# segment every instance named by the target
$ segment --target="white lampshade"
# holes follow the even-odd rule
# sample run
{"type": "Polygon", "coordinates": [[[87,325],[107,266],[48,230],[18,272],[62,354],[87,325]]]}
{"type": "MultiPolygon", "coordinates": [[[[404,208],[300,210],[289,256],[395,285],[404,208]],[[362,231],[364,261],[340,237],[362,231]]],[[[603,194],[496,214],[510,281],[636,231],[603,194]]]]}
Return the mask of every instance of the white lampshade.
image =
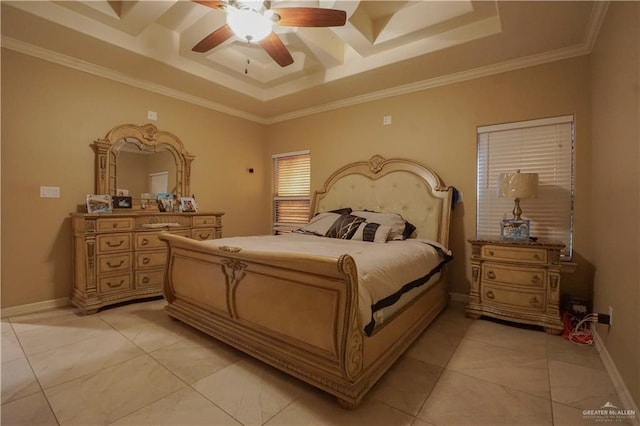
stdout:
{"type": "Polygon", "coordinates": [[[235,35],[248,42],[259,42],[269,35],[272,31],[272,20],[255,10],[251,9],[242,9],[228,8],[227,23],[235,35]]]}
{"type": "Polygon", "coordinates": [[[518,198],[518,199],[535,197],[537,194],[538,182],[539,178],[537,173],[522,173],[518,171],[515,173],[504,173],[500,174],[498,183],[499,197],[504,198],[518,198]]]}

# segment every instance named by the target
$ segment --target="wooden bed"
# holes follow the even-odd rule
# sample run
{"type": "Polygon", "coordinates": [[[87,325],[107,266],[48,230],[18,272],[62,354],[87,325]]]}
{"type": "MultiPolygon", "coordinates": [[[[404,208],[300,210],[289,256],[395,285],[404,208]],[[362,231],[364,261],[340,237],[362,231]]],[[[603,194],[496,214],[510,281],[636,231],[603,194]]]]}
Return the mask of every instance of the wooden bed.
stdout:
{"type": "MultiPolygon", "coordinates": [[[[444,272],[438,281],[397,312],[370,336],[365,335],[358,311],[358,281],[356,265],[351,255],[343,255],[338,258],[242,249],[229,246],[217,247],[176,235],[162,234],[160,238],[170,246],[164,291],[168,314],[293,376],[336,396],[344,408],[356,408],[366,393],[422,332],[445,306],[449,299],[444,272]]],[[[446,247],[448,243],[452,190],[430,169],[412,161],[374,156],[370,160],[350,164],[335,172],[314,195],[312,211],[321,212],[347,207],[383,212],[396,212],[416,226],[415,237],[437,241],[446,247]]]]}

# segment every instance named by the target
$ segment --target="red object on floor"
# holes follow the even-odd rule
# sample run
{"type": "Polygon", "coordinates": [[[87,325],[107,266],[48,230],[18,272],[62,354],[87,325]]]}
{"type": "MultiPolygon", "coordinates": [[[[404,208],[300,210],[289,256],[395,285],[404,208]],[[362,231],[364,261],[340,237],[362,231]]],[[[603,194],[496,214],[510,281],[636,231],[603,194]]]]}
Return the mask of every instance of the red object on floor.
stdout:
{"type": "Polygon", "coordinates": [[[564,329],[562,335],[562,337],[573,342],[582,344],[586,344],[590,345],[593,344],[593,337],[588,327],[585,327],[577,333],[574,328],[577,326],[580,321],[580,319],[566,312],[563,314],[562,321],[564,325],[564,329]]]}

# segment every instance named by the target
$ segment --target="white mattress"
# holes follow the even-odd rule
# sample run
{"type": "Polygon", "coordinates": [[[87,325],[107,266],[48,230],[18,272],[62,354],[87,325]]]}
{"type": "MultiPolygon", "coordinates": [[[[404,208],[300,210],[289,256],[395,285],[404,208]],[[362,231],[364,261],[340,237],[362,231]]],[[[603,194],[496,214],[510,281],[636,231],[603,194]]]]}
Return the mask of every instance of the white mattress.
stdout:
{"type": "Polygon", "coordinates": [[[359,287],[359,310],[362,326],[371,328],[374,319],[373,326],[378,326],[387,318],[439,279],[439,273],[432,271],[446,261],[433,245],[440,247],[450,256],[449,251],[436,242],[419,239],[378,243],[338,239],[292,233],[293,234],[243,237],[231,237],[206,241],[209,245],[241,247],[246,249],[279,252],[312,254],[336,259],[346,253],[354,258],[358,273],[359,287]],[[408,284],[417,280],[426,282],[407,288],[408,284]],[[395,303],[388,305],[391,299],[399,299],[395,303]]]}

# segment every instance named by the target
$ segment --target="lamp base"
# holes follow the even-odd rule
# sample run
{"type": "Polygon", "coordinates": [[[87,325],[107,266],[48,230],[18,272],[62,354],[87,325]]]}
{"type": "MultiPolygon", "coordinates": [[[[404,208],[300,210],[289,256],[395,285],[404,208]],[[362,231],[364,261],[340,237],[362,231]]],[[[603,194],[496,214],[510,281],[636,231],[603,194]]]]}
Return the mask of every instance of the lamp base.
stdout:
{"type": "Polygon", "coordinates": [[[514,208],[512,212],[513,216],[513,220],[519,221],[522,220],[521,217],[522,211],[520,207],[520,200],[519,198],[515,198],[514,203],[514,208]]]}

